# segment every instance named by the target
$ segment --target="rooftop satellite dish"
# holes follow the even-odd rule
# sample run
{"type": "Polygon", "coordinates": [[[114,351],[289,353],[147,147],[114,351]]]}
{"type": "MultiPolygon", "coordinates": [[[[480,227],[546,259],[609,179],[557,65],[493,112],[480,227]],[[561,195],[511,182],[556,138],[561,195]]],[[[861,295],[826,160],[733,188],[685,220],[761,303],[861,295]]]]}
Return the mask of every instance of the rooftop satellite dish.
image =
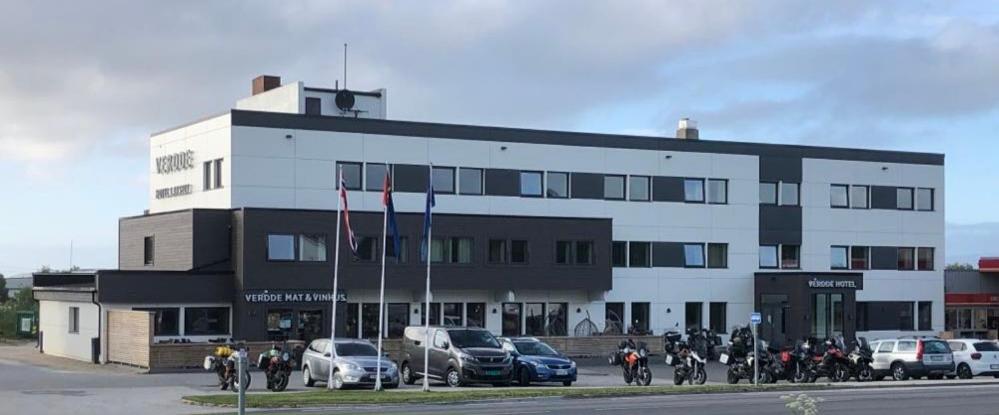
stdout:
{"type": "Polygon", "coordinates": [[[335,97],[335,103],[338,108],[342,111],[349,111],[354,107],[355,103],[355,97],[353,93],[348,90],[345,89],[338,91],[335,97]]]}

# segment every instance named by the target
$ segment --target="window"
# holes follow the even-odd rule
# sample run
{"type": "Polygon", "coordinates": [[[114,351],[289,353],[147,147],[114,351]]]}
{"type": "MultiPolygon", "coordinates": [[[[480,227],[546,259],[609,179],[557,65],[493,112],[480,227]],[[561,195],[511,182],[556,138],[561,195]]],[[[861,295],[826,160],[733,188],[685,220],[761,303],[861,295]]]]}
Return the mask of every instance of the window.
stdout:
{"type": "Polygon", "coordinates": [[[631,332],[638,334],[644,334],[649,333],[650,321],[650,303],[646,302],[635,302],[631,304],[631,332]]]}
{"type": "Polygon", "coordinates": [[[505,240],[496,240],[494,239],[489,241],[488,263],[507,263],[507,251],[506,247],[507,241],[505,240]]]}
{"type": "Polygon", "coordinates": [[[448,342],[447,341],[446,332],[443,330],[437,330],[434,335],[433,342],[433,347],[440,349],[444,349],[448,342]]]}
{"type": "Polygon", "coordinates": [[[378,246],[377,248],[378,238],[374,237],[364,237],[360,237],[358,243],[357,255],[356,260],[369,262],[377,259],[378,246]]]}
{"type": "MultiPolygon", "coordinates": [[[[441,309],[441,304],[432,302],[430,305],[430,325],[440,325],[441,309]]],[[[420,324],[425,326],[427,313],[426,312],[426,302],[420,302],[420,324]]]]}
{"type": "Polygon", "coordinates": [[[546,314],[545,303],[526,303],[526,306],[524,310],[525,320],[525,334],[529,336],[542,336],[546,335],[545,328],[546,314]]]}
{"type": "Polygon", "coordinates": [[[772,182],[762,182],[759,184],[760,204],[773,205],[777,205],[777,184],[772,182]]]}
{"type": "Polygon", "coordinates": [[[851,187],[851,192],[850,199],[852,208],[865,209],[869,208],[869,187],[861,185],[855,185],[851,187]]]}
{"type": "MultiPolygon", "coordinates": [[[[345,162],[337,162],[337,171],[342,173],[344,181],[348,190],[360,190],[362,185],[362,167],[361,163],[345,162]]],[[[339,180],[336,180],[336,188],[339,189],[339,180]]]]}
{"type": "Polygon", "coordinates": [[[463,327],[464,323],[462,313],[462,303],[443,303],[443,325],[451,327],[463,327]]]}
{"type": "Polygon", "coordinates": [[[521,336],[521,326],[522,304],[518,303],[503,303],[502,318],[502,336],[521,336]]]}
{"type": "Polygon", "coordinates": [[[778,250],[776,245],[761,245],[759,248],[759,264],[760,268],[778,268],[777,253],[778,250]]]}
{"type": "Polygon", "coordinates": [[[899,318],[899,329],[903,331],[912,331],[914,327],[913,324],[913,310],[914,304],[911,302],[900,302],[901,309],[898,314],[899,318]]]}
{"type": "Polygon", "coordinates": [[[213,184],[213,188],[216,189],[222,188],[222,165],[223,159],[215,159],[214,162],[214,171],[213,184]]]}
{"type": "Polygon", "coordinates": [[[796,245],[781,245],[781,268],[788,269],[796,269],[800,268],[800,246],[796,245]]]}
{"type": "Polygon", "coordinates": [[[440,194],[455,194],[455,169],[450,167],[433,167],[431,172],[432,176],[432,183],[435,193],[440,194]]]}
{"type": "Polygon", "coordinates": [[[687,302],[685,305],[685,327],[687,330],[696,329],[702,329],[702,302],[687,302]]]}
{"type": "Polygon", "coordinates": [[[934,248],[928,247],[922,247],[917,250],[918,255],[917,260],[917,270],[934,270],[934,248]]]}
{"type": "Polygon", "coordinates": [[[611,200],[625,200],[625,176],[615,175],[606,175],[604,178],[604,198],[611,200]]]}
{"type": "Polygon", "coordinates": [[[567,336],[567,313],[568,303],[548,303],[548,312],[546,318],[546,335],[551,336],[567,336]]]}
{"type": "Polygon", "coordinates": [[[386,257],[396,258],[398,262],[402,263],[408,261],[408,238],[404,236],[400,236],[399,241],[399,251],[398,256],[395,250],[395,244],[390,240],[387,241],[386,248],[386,257]]]}
{"type": "Polygon", "coordinates": [[[470,264],[472,261],[472,256],[473,242],[471,238],[451,238],[451,254],[449,263],[470,264]]]}
{"type": "Polygon", "coordinates": [[[546,196],[550,198],[569,198],[569,174],[562,172],[547,172],[547,179],[546,196]]]}
{"type": "Polygon", "coordinates": [[[542,172],[520,172],[520,192],[521,196],[536,197],[542,197],[542,172]]]}
{"type": "Polygon", "coordinates": [[[702,203],[705,201],[704,196],[704,179],[684,179],[684,201],[687,202],[702,203]]]}
{"type": "Polygon", "coordinates": [[[176,336],[180,335],[179,327],[180,321],[180,308],[135,308],[132,310],[151,312],[153,313],[154,331],[154,336],[176,336]]]}
{"type": "Polygon", "coordinates": [[[153,236],[145,236],[144,239],[144,250],[143,255],[144,261],[144,265],[154,265],[154,258],[155,240],[153,236]]]}
{"type": "Polygon", "coordinates": [[[858,301],[855,303],[856,307],[856,331],[868,331],[868,304],[865,302],[858,301]]]}
{"type": "Polygon", "coordinates": [[[184,311],[184,336],[201,335],[222,335],[229,334],[229,308],[225,307],[186,307],[184,311]]]}
{"type": "Polygon", "coordinates": [[[627,242],[623,241],[612,241],[612,267],[627,267],[627,242]]]}
{"type": "Polygon", "coordinates": [[[918,330],[923,331],[928,331],[932,330],[932,302],[926,301],[919,301],[918,304],[918,330]]]}
{"type": "Polygon", "coordinates": [[[79,334],[79,307],[69,307],[68,312],[68,334],[79,334]]]}
{"type": "Polygon", "coordinates": [[[478,327],[485,328],[485,303],[465,303],[466,319],[466,327],[478,327]]]}
{"type": "Polygon", "coordinates": [[[722,243],[709,243],[707,246],[708,257],[707,255],[707,264],[708,268],[727,268],[727,250],[728,244],[722,243]]]}
{"type": "Polygon", "coordinates": [[[368,339],[377,338],[379,330],[378,326],[379,320],[379,303],[363,303],[361,309],[362,322],[361,326],[362,330],[362,338],[368,339]]]}
{"type": "Polygon", "coordinates": [[[877,351],[880,353],[890,353],[894,349],[895,343],[894,341],[889,341],[880,344],[877,351]]]}
{"type": "Polygon", "coordinates": [[[385,164],[371,163],[366,163],[365,178],[365,190],[370,191],[383,191],[385,179],[390,172],[389,166],[385,164]]]}
{"type": "Polygon", "coordinates": [[[830,188],[830,206],[834,208],[845,208],[849,207],[849,194],[848,189],[850,188],[846,185],[841,185],[833,184],[830,188]]]}
{"type": "Polygon", "coordinates": [[[387,338],[402,338],[405,329],[409,324],[409,303],[390,303],[386,305],[386,322],[387,326],[385,331],[387,338]]]}
{"type": "Polygon", "coordinates": [[[711,204],[727,204],[727,185],[728,181],[724,179],[708,179],[707,183],[708,185],[707,202],[711,204]]]}
{"type": "Polygon", "coordinates": [[[575,264],[580,265],[588,265],[593,263],[593,241],[577,241],[575,244],[575,264]]]}
{"type": "Polygon", "coordinates": [[[462,167],[459,171],[459,193],[463,195],[483,195],[483,174],[482,169],[474,168],[468,168],[462,167]]]}
{"type": "Polygon", "coordinates": [[[359,338],[360,333],[359,328],[359,308],[360,304],[356,303],[348,303],[346,306],[346,320],[344,324],[345,326],[345,336],[348,338],[359,338]]]}
{"type": "Polygon", "coordinates": [[[780,204],[784,206],[795,206],[799,205],[799,183],[794,183],[780,182],[780,204]]]}
{"type": "Polygon", "coordinates": [[[301,234],[299,237],[299,259],[302,261],[314,261],[319,262],[326,261],[327,250],[326,245],[326,237],[322,234],[301,234]]]}
{"type": "Polygon", "coordinates": [[[914,248],[903,248],[901,247],[897,249],[897,270],[914,270],[915,268],[914,248]]]}
{"type": "Polygon", "coordinates": [[[275,261],[291,261],[295,260],[295,239],[294,235],[288,234],[269,234],[267,238],[267,244],[268,260],[275,261]]]}
{"type": "Polygon", "coordinates": [[[431,262],[439,263],[443,263],[449,256],[448,252],[450,247],[443,238],[433,238],[431,241],[430,256],[431,262]]]}
{"type": "Polygon", "coordinates": [[[510,262],[514,264],[526,264],[528,261],[528,242],[525,240],[512,240],[510,247],[510,262]]]}
{"type": "Polygon", "coordinates": [[[723,302],[711,302],[709,306],[710,310],[709,321],[709,329],[718,334],[722,334],[727,333],[727,303],[723,302]]]}
{"type": "Polygon", "coordinates": [[[629,200],[636,201],[650,201],[650,178],[647,176],[630,176],[628,189],[629,193],[629,200]]]}
{"type": "Polygon", "coordinates": [[[848,247],[844,246],[831,246],[830,257],[831,269],[849,269],[848,254],[848,247]]]}
{"type": "Polygon", "coordinates": [[[571,251],[572,249],[570,241],[556,241],[556,245],[555,260],[556,264],[569,264],[571,256],[571,251]]]}
{"type": "Polygon", "coordinates": [[[705,266],[704,253],[704,245],[697,243],[688,243],[684,245],[684,266],[687,267],[702,268],[705,266]]]}
{"type": "Polygon", "coordinates": [[[205,161],[203,164],[203,190],[211,190],[213,182],[212,179],[212,170],[213,170],[212,166],[213,162],[211,161],[205,161]]]}
{"type": "Polygon", "coordinates": [[[870,249],[866,246],[854,246],[850,248],[850,269],[856,269],[865,270],[869,268],[869,259],[870,249]]]}
{"type": "Polygon", "coordinates": [[[916,210],[923,211],[934,211],[934,190],[930,188],[918,188],[916,191],[916,210]]]}
{"type": "Polygon", "coordinates": [[[897,208],[903,210],[913,210],[913,188],[896,188],[897,204],[897,208]]]}
{"type": "Polygon", "coordinates": [[[625,333],[624,318],[624,302],[607,302],[605,305],[605,326],[604,333],[611,335],[619,335],[625,333]]]}
{"type": "Polygon", "coordinates": [[[321,99],[317,97],[305,97],[305,115],[321,115],[321,99]]]}
{"type": "Polygon", "coordinates": [[[629,242],[629,267],[651,267],[651,242],[629,242]]]}

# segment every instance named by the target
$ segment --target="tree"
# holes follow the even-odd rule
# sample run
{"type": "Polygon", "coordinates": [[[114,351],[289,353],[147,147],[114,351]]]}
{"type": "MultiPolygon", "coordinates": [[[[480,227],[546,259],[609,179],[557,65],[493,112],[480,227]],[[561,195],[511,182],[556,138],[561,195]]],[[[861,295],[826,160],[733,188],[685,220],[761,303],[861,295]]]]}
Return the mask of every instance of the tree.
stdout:
{"type": "Polygon", "coordinates": [[[974,266],[970,264],[966,263],[951,263],[946,266],[944,270],[957,270],[966,271],[975,270],[974,266]]]}

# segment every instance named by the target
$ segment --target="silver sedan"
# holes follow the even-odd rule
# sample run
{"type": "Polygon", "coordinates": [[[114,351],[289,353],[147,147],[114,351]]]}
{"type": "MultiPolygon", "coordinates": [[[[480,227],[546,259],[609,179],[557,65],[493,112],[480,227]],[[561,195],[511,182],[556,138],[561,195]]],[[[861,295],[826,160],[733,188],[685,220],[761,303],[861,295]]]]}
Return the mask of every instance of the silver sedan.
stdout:
{"type": "Polygon", "coordinates": [[[369,387],[375,385],[377,365],[381,360],[381,380],[384,388],[396,388],[399,384],[399,372],[396,364],[386,357],[377,355],[377,349],[367,340],[337,338],[334,342],[335,347],[330,347],[330,339],[315,339],[303,353],[302,362],[303,383],[307,386],[314,386],[316,382],[327,382],[329,378],[330,357],[333,361],[333,388],[338,389],[353,386],[365,386],[369,387]]]}

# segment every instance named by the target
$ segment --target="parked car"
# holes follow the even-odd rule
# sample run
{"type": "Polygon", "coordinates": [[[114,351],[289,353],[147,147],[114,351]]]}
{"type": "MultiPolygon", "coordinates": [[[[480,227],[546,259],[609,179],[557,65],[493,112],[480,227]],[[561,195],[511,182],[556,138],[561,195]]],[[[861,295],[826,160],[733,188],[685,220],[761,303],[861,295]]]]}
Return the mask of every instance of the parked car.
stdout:
{"type": "Polygon", "coordinates": [[[956,367],[954,375],[948,375],[951,379],[955,376],[964,379],[970,379],[975,376],[990,375],[999,379],[999,346],[996,342],[976,339],[956,339],[946,341],[953,352],[956,367]]]}
{"type": "Polygon", "coordinates": [[[887,376],[899,381],[926,376],[931,379],[940,379],[944,376],[953,372],[955,368],[954,357],[946,341],[934,338],[900,338],[880,340],[872,342],[873,358],[873,367],[876,380],[880,380],[887,376]]]}
{"type": "Polygon", "coordinates": [[[549,345],[533,337],[517,337],[513,338],[500,338],[503,349],[509,352],[514,358],[514,377],[521,386],[528,386],[533,382],[560,382],[565,386],[569,386],[577,380],[577,367],[575,362],[554,349],[549,345]]]}
{"type": "Polygon", "coordinates": [[[450,386],[455,387],[475,383],[487,383],[500,386],[508,385],[512,382],[513,366],[513,358],[510,353],[504,350],[498,340],[488,330],[477,328],[431,326],[428,373],[424,374],[424,351],[426,328],[422,326],[413,326],[405,328],[402,355],[400,361],[403,382],[410,385],[425,375],[431,379],[444,381],[450,386]]]}
{"type": "Polygon", "coordinates": [[[303,353],[302,360],[302,369],[303,383],[307,386],[312,387],[318,382],[327,383],[329,374],[331,353],[333,357],[333,385],[335,389],[341,389],[352,386],[365,386],[370,387],[375,384],[376,371],[379,359],[381,360],[382,384],[385,388],[394,388],[398,387],[400,379],[397,365],[388,358],[384,356],[379,357],[375,346],[366,340],[354,339],[335,339],[335,347],[331,347],[330,340],[324,338],[313,340],[303,353]]]}

